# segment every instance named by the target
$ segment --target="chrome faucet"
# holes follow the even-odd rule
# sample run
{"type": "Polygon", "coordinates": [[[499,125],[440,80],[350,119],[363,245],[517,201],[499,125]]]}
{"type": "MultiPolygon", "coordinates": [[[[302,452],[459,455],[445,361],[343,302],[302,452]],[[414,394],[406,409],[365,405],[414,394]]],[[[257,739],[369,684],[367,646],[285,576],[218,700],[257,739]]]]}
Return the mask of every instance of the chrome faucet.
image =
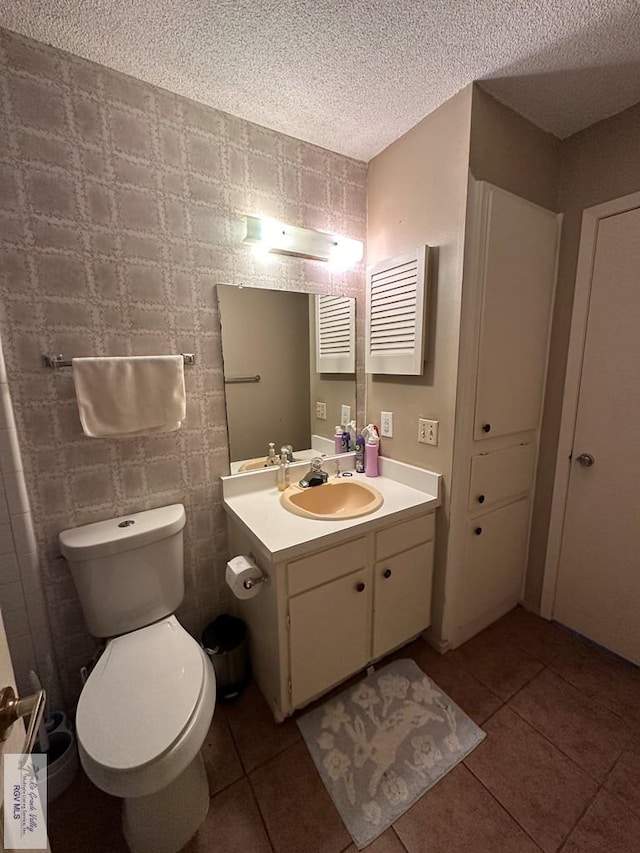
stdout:
{"type": "Polygon", "coordinates": [[[318,486],[326,483],[328,479],[328,473],[323,470],[322,467],[323,461],[321,457],[316,457],[311,462],[311,468],[303,478],[299,482],[300,487],[305,488],[318,486]]]}

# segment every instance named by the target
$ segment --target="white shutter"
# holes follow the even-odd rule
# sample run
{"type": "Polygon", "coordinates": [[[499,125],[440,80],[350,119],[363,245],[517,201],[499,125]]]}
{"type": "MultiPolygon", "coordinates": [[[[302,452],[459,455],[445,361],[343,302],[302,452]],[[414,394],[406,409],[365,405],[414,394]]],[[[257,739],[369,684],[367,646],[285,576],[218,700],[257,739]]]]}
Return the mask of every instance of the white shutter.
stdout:
{"type": "Polygon", "coordinates": [[[369,269],[367,277],[366,348],[366,373],[418,375],[423,373],[424,364],[426,329],[428,246],[420,246],[413,252],[382,261],[369,269]]]}
{"type": "Polygon", "coordinates": [[[354,298],[326,295],[316,295],[316,373],[355,373],[355,302],[354,298]]]}

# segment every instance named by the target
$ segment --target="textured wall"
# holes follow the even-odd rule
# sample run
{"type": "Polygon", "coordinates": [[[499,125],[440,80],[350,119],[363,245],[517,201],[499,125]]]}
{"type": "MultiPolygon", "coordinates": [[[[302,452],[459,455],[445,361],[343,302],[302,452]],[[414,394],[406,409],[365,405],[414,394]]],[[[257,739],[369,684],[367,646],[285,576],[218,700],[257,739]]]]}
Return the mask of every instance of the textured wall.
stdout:
{"type": "Polygon", "coordinates": [[[263,268],[239,242],[240,215],[247,212],[266,213],[303,226],[330,229],[364,240],[366,165],[256,126],[40,44],[0,30],[0,260],[1,330],[54,646],[66,702],[71,704],[79,688],[77,670],[91,654],[94,642],[87,636],[70,575],[58,556],[57,533],[64,528],[177,501],[186,505],[186,598],[179,614],[188,628],[197,633],[204,622],[226,605],[221,567],[227,553],[219,476],[229,470],[218,315],[213,288],[217,282],[362,295],[363,268],[335,276],[319,263],[280,258],[263,268]],[[67,356],[168,353],[193,350],[198,363],[187,371],[188,414],[183,430],[163,437],[115,441],[88,439],[82,435],[69,371],[54,372],[40,367],[41,352],[61,352],[67,356]]]}

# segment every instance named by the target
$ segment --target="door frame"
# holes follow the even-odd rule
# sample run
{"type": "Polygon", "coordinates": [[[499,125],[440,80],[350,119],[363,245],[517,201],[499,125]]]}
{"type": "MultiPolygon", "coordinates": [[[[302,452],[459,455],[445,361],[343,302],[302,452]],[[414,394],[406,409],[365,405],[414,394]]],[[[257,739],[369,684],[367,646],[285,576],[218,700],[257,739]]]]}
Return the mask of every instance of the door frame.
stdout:
{"type": "Polygon", "coordinates": [[[602,220],[640,207],[640,191],[584,209],[582,218],[566,371],[555,471],[540,610],[540,615],[547,619],[553,617],[571,469],[570,457],[572,450],[577,417],[582,368],[586,339],[591,293],[593,268],[599,223],[602,220]]]}

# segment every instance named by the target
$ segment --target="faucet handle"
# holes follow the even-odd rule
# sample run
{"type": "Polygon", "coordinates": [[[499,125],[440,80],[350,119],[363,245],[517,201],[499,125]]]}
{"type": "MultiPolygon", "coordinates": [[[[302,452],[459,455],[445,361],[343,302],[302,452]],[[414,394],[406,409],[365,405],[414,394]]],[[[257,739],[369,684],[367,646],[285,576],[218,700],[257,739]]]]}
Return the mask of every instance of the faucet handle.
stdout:
{"type": "Polygon", "coordinates": [[[318,472],[322,471],[323,462],[324,460],[320,457],[316,457],[311,460],[311,471],[318,472]]]}

